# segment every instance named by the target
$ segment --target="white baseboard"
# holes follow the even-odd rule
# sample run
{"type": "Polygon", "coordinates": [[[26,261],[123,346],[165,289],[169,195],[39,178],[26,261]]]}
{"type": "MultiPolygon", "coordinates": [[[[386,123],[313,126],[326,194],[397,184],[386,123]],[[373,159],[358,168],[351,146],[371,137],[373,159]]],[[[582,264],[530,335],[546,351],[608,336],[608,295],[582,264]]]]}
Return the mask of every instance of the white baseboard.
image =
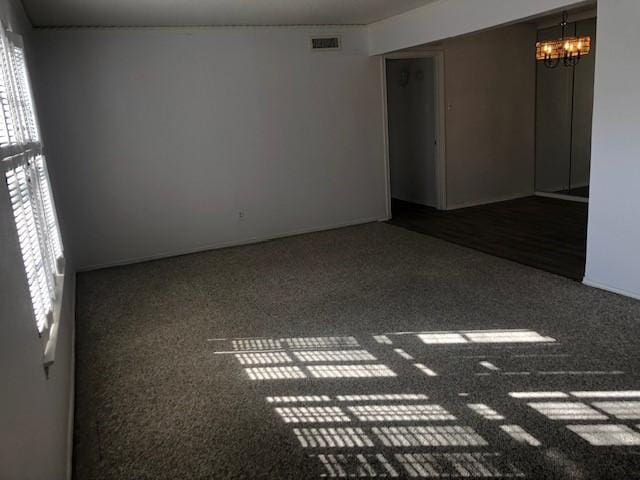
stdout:
{"type": "Polygon", "coordinates": [[[453,204],[448,204],[446,210],[453,210],[457,209],[490,204],[499,202],[513,200],[528,197],[534,195],[534,191],[532,191],[513,194],[502,196],[494,197],[487,199],[477,200],[453,204]]]}
{"type": "Polygon", "coordinates": [[[376,222],[388,221],[390,218],[386,212],[381,216],[360,219],[304,229],[288,231],[278,234],[253,237],[246,239],[221,242],[188,249],[170,251],[148,256],[135,257],[116,261],[96,264],[78,267],[77,272],[86,272],[99,269],[121,266],[178,256],[225,248],[254,244],[276,239],[323,231],[376,222]]]}
{"type": "Polygon", "coordinates": [[[544,189],[539,191],[549,192],[552,193],[562,191],[569,190],[569,186],[571,189],[580,188],[586,187],[590,185],[590,181],[583,181],[585,182],[576,183],[569,185],[564,184],[552,186],[546,185],[548,186],[539,186],[544,189]]]}
{"type": "Polygon", "coordinates": [[[584,285],[618,294],[635,299],[640,300],[640,292],[634,292],[627,290],[614,287],[591,280],[584,276],[583,283],[584,285]]]}
{"type": "Polygon", "coordinates": [[[581,197],[569,195],[552,193],[542,192],[535,192],[534,195],[541,197],[552,198],[581,203],[589,203],[589,197],[581,197]]]}

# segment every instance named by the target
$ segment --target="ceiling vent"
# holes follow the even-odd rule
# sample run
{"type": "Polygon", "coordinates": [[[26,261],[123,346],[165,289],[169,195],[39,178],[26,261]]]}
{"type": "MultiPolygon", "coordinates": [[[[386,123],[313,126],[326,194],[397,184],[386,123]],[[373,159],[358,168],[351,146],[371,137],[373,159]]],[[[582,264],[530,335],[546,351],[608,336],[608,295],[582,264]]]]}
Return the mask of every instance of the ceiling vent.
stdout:
{"type": "Polygon", "coordinates": [[[320,36],[318,37],[311,37],[311,46],[312,50],[317,51],[341,50],[341,38],[338,36],[320,36]]]}

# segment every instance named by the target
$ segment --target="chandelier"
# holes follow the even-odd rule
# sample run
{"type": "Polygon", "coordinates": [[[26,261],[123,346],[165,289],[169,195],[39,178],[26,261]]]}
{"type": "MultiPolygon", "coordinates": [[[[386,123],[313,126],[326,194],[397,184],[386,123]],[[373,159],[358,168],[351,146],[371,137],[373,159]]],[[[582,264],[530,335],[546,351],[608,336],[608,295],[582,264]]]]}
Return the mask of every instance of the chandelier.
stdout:
{"type": "Polygon", "coordinates": [[[547,68],[555,68],[562,62],[567,67],[575,67],[579,62],[582,56],[590,53],[591,47],[591,39],[589,36],[579,37],[575,36],[569,37],[565,36],[566,27],[568,23],[568,15],[566,11],[563,14],[561,25],[562,31],[562,35],[561,39],[540,41],[536,43],[536,57],[537,61],[542,61],[547,68]]]}

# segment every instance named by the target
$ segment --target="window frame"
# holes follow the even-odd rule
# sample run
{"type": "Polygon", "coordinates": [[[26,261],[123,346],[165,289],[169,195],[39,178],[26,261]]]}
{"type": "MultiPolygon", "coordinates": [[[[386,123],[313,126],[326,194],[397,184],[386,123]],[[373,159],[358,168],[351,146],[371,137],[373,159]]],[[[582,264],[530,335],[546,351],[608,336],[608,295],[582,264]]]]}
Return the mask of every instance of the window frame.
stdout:
{"type": "Polygon", "coordinates": [[[5,29],[5,25],[0,21],[0,83],[4,90],[0,92],[0,125],[2,136],[0,146],[0,172],[7,186],[16,229],[16,237],[25,270],[25,281],[32,308],[34,328],[42,343],[43,363],[46,371],[54,363],[61,312],[65,274],[64,252],[51,184],[49,178],[24,45],[22,37],[5,29]],[[40,298],[46,298],[47,309],[38,310],[40,298]],[[29,277],[29,266],[36,275],[29,277]],[[44,271],[44,288],[41,278],[44,271]],[[40,262],[36,264],[33,260],[39,258],[40,262]],[[32,286],[38,278],[37,286],[32,286]]]}

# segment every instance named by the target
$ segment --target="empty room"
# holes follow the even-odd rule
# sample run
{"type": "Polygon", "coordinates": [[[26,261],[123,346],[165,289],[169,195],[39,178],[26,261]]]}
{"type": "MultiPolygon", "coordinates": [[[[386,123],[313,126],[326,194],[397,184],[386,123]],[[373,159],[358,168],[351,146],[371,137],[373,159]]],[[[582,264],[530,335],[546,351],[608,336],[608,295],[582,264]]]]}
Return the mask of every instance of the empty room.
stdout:
{"type": "Polygon", "coordinates": [[[636,0],[65,0],[0,0],[0,480],[436,478],[640,479],[640,67],[634,48],[640,41],[640,3],[636,0]]]}

